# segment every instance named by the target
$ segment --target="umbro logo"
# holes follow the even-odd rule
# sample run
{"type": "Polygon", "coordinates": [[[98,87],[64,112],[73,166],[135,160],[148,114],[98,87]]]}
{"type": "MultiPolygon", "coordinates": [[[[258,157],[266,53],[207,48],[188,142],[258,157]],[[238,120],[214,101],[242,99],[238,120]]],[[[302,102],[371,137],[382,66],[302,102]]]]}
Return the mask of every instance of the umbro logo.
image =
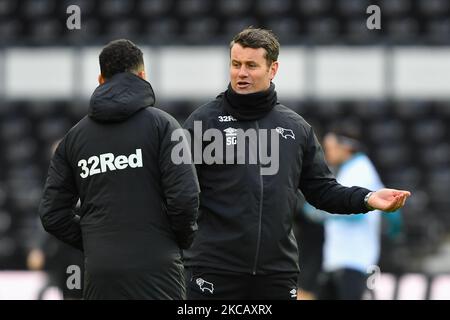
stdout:
{"type": "Polygon", "coordinates": [[[222,130],[225,132],[226,136],[236,136],[237,134],[237,129],[229,127],[229,128],[222,130]]]}

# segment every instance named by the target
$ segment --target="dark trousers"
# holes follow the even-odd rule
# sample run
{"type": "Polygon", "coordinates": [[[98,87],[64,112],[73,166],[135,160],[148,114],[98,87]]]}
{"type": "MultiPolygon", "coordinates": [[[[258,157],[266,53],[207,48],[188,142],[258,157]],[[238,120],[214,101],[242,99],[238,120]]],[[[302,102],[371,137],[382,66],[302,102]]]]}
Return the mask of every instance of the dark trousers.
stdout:
{"type": "Polygon", "coordinates": [[[116,272],[101,272],[94,274],[85,271],[85,282],[84,299],[89,300],[182,300],[186,299],[186,293],[184,280],[184,269],[181,263],[172,263],[164,269],[160,268],[155,268],[154,270],[140,271],[116,272]]]}
{"type": "Polygon", "coordinates": [[[298,273],[286,272],[288,273],[278,273],[262,275],[256,275],[230,272],[209,268],[190,267],[186,269],[187,300],[211,300],[215,299],[228,300],[296,300],[297,284],[298,273]]]}
{"type": "Polygon", "coordinates": [[[319,278],[319,285],[318,300],[361,300],[367,287],[367,275],[354,269],[345,268],[321,274],[319,278]]]}

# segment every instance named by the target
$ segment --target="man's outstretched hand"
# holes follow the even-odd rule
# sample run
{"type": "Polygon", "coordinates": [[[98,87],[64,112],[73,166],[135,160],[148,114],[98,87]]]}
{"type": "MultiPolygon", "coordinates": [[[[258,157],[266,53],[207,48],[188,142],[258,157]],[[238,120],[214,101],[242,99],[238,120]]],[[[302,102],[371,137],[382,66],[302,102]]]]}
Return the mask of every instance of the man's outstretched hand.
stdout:
{"type": "Polygon", "coordinates": [[[372,193],[368,200],[368,205],[371,207],[382,211],[389,212],[395,211],[400,208],[404,206],[406,199],[412,194],[408,191],[384,188],[372,193]]]}

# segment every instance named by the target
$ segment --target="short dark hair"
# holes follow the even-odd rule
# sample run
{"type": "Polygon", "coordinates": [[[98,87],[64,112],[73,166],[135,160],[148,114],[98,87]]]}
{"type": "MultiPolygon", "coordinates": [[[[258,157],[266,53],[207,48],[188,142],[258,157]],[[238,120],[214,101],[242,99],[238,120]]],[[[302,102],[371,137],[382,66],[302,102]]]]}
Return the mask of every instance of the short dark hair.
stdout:
{"type": "Polygon", "coordinates": [[[120,39],[112,41],[106,45],[100,53],[99,58],[101,73],[104,78],[108,79],[116,74],[124,72],[138,72],[139,70],[144,64],[142,51],[132,42],[126,39],[120,39]]]}
{"type": "Polygon", "coordinates": [[[266,49],[265,59],[267,60],[267,64],[270,65],[272,62],[277,61],[279,53],[280,45],[277,38],[274,33],[270,30],[263,29],[251,27],[248,27],[237,34],[230,43],[230,51],[235,43],[239,44],[245,48],[247,47],[256,49],[261,48],[266,49]]]}
{"type": "Polygon", "coordinates": [[[350,120],[346,120],[348,121],[343,121],[332,125],[328,132],[334,134],[340,144],[344,144],[351,148],[352,152],[364,151],[364,145],[362,139],[362,133],[360,124],[356,121],[350,120]]]}

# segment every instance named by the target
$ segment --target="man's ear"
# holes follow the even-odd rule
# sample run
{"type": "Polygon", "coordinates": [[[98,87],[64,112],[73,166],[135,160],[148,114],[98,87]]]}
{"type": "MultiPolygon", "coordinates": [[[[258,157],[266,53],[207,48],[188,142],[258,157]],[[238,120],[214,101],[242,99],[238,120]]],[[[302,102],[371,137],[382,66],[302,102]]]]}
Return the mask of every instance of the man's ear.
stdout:
{"type": "Polygon", "coordinates": [[[98,82],[100,86],[101,85],[105,83],[105,80],[102,74],[99,74],[98,78],[98,82]]]}
{"type": "Polygon", "coordinates": [[[140,70],[137,74],[138,76],[144,80],[147,80],[146,75],[146,73],[143,69],[141,72],[140,70]]]}
{"type": "Polygon", "coordinates": [[[278,70],[279,65],[278,62],[279,61],[275,61],[271,64],[270,69],[270,80],[273,80],[278,70]]]}

